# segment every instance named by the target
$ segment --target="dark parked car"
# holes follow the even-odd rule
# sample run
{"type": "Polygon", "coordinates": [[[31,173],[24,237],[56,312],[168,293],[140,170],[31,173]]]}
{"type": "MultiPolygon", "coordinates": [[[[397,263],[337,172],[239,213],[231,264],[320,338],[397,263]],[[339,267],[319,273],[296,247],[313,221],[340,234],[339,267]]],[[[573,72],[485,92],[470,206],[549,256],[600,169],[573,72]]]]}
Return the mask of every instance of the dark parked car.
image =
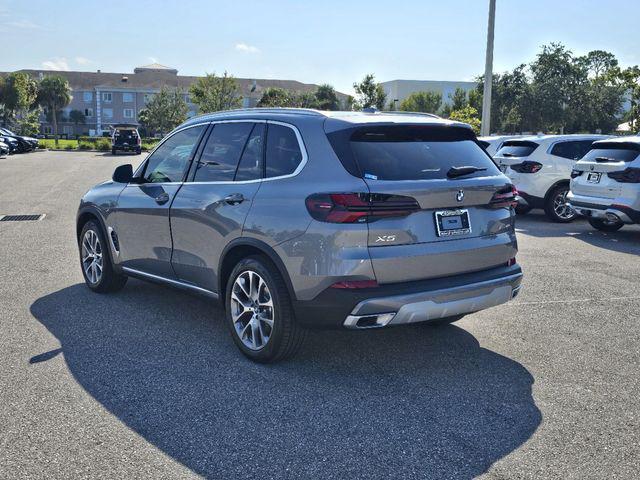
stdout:
{"type": "Polygon", "coordinates": [[[130,164],[118,167],[110,180],[91,189],[81,200],[77,218],[77,236],[81,266],[87,286],[98,293],[122,289],[129,276],[190,290],[222,301],[231,337],[246,356],[260,362],[279,360],[297,351],[308,327],[361,329],[380,328],[411,323],[440,324],[454,322],[465,315],[509,301],[519,292],[522,273],[516,261],[517,245],[514,226],[516,190],[479,145],[470,126],[426,115],[355,112],[323,112],[301,109],[249,109],[206,115],[191,119],[166,136],[135,172],[130,164]]]}
{"type": "Polygon", "coordinates": [[[7,146],[9,150],[9,154],[11,154],[19,152],[19,145],[18,141],[14,138],[13,137],[4,135],[0,132],[0,141],[7,145],[7,146]]]}
{"type": "Polygon", "coordinates": [[[9,146],[1,140],[0,141],[0,156],[5,156],[9,154],[10,152],[9,146]]]}
{"type": "Polygon", "coordinates": [[[5,128],[0,128],[0,135],[3,135],[5,137],[10,137],[16,140],[18,144],[18,152],[21,153],[28,152],[34,150],[38,148],[38,140],[35,138],[27,136],[16,135],[16,134],[5,128]]]}
{"type": "Polygon", "coordinates": [[[116,155],[118,151],[133,152],[137,154],[141,154],[141,139],[138,131],[135,125],[127,124],[121,124],[119,125],[115,125],[112,135],[112,154],[116,155]]]}

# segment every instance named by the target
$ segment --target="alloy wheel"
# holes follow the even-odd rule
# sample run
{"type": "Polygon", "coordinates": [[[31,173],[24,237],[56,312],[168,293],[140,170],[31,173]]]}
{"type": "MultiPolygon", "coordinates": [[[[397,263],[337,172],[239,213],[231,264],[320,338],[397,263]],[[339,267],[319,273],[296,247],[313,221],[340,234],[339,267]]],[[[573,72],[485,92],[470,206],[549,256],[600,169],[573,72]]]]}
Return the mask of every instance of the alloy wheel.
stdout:
{"type": "Polygon", "coordinates": [[[252,350],[260,350],[268,343],[273,333],[274,319],[274,305],[270,291],[264,279],[256,271],[247,270],[238,275],[234,282],[231,293],[231,314],[235,332],[246,347],[252,350]]]}
{"type": "Polygon", "coordinates": [[[576,213],[570,205],[567,202],[566,198],[569,190],[564,190],[558,192],[554,199],[554,203],[553,206],[555,214],[562,220],[568,220],[573,219],[576,215],[576,213]]]}
{"type": "Polygon", "coordinates": [[[99,283],[102,277],[103,267],[103,258],[102,247],[98,236],[96,232],[92,230],[87,230],[84,235],[82,242],[82,264],[85,275],[91,284],[95,284],[99,283]]]}

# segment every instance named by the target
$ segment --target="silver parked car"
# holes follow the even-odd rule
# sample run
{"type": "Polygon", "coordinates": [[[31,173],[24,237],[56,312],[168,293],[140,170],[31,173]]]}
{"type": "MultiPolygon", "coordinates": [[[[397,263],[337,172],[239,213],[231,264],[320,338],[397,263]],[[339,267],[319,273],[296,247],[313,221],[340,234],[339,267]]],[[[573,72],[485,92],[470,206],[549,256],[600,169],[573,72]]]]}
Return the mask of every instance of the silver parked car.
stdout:
{"type": "Polygon", "coordinates": [[[419,322],[431,324],[452,322],[467,314],[510,301],[519,291],[522,273],[515,259],[517,250],[513,208],[517,192],[482,149],[469,125],[423,115],[353,112],[323,112],[301,109],[249,109],[206,115],[189,120],[165,138],[134,173],[130,164],[117,167],[112,180],[94,187],[81,200],[77,220],[77,234],[83,275],[89,288],[99,293],[121,289],[129,276],[175,286],[221,300],[232,337],[242,352],[254,361],[269,362],[289,356],[299,348],[308,327],[365,329],[419,322]]]}
{"type": "Polygon", "coordinates": [[[589,222],[594,228],[604,231],[616,231],[626,224],[636,224],[640,222],[640,136],[630,136],[594,142],[589,152],[575,164],[572,174],[571,191],[568,196],[569,203],[579,214],[586,216],[589,222]]]}

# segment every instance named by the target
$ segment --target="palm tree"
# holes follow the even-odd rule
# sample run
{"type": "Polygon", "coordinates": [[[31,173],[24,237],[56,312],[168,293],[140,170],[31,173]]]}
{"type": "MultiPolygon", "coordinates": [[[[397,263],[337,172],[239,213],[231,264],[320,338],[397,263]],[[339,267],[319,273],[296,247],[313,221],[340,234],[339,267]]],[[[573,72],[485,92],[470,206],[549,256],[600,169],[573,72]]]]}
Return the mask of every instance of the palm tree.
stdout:
{"type": "Polygon", "coordinates": [[[46,76],[40,81],[38,92],[38,103],[48,109],[51,115],[53,126],[56,148],[58,145],[57,112],[67,106],[72,101],[71,89],[67,80],[60,76],[46,76]]]}

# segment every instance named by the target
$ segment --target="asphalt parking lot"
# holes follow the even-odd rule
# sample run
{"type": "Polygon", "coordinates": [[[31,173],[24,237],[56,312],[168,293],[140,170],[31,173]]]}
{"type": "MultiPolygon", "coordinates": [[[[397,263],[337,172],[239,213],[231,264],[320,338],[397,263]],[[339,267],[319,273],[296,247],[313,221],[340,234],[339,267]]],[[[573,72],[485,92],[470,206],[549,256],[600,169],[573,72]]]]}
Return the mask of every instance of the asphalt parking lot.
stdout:
{"type": "Polygon", "coordinates": [[[539,212],[518,219],[520,261],[525,272],[524,290],[514,302],[466,317],[456,325],[435,329],[416,326],[376,331],[313,333],[300,355],[285,363],[264,366],[245,361],[230,339],[215,304],[199,297],[132,280],[122,292],[108,297],[95,294],[83,286],[74,237],[75,212],[81,194],[94,184],[108,178],[116,165],[141,158],[89,153],[40,152],[0,159],[0,214],[45,214],[43,221],[0,224],[0,478],[76,478],[80,477],[143,478],[406,478],[637,478],[640,462],[640,280],[640,227],[626,227],[614,234],[597,233],[585,221],[567,225],[548,224],[539,212]]]}

